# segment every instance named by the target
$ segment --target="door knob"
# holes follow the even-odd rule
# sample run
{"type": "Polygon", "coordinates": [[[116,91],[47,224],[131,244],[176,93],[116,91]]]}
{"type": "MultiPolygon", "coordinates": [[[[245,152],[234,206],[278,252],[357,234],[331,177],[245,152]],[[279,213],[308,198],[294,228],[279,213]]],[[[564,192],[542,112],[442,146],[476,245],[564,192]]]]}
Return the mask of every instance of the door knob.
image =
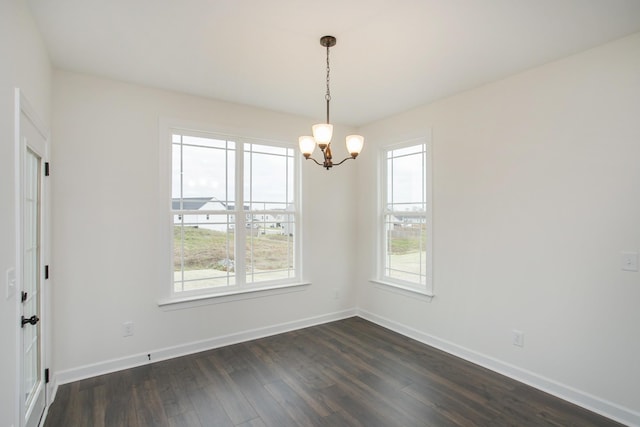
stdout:
{"type": "Polygon", "coordinates": [[[28,323],[32,325],[36,325],[40,319],[35,315],[34,315],[29,318],[25,318],[23,315],[21,318],[21,327],[25,327],[23,326],[28,323]]]}

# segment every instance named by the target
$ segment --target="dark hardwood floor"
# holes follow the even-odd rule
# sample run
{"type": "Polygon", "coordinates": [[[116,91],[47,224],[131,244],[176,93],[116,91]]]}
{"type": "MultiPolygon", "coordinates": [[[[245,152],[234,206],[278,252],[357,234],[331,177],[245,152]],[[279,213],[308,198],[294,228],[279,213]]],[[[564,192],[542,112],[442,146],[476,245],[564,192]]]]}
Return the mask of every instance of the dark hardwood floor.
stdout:
{"type": "Polygon", "coordinates": [[[620,424],[505,377],[380,327],[355,316],[348,319],[122,371],[60,386],[45,423],[45,427],[66,426],[403,426],[616,426],[620,424]]]}

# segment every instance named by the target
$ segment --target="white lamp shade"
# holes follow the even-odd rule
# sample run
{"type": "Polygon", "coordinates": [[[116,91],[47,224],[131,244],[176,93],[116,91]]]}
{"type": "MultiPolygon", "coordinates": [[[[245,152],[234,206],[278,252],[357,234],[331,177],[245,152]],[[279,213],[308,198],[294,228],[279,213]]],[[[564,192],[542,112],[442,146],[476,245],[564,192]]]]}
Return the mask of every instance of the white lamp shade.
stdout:
{"type": "Polygon", "coordinates": [[[313,137],[309,136],[300,136],[299,139],[299,147],[301,151],[304,155],[311,155],[315,148],[316,144],[316,142],[313,137]]]}
{"type": "Polygon", "coordinates": [[[318,144],[329,144],[332,138],[333,126],[327,123],[317,124],[312,126],[313,137],[318,144]]]}
{"type": "Polygon", "coordinates": [[[346,142],[347,150],[352,156],[360,154],[362,150],[364,142],[364,137],[360,135],[350,135],[346,137],[346,142]]]}

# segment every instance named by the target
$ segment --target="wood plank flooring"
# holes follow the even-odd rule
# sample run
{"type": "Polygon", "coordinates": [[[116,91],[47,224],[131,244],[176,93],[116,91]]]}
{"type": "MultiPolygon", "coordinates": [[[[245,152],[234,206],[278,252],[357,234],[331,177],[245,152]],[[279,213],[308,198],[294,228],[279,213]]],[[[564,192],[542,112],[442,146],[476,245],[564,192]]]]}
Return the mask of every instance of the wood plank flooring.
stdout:
{"type": "Polygon", "coordinates": [[[183,427],[216,426],[271,426],[275,427],[300,426],[616,426],[620,424],[505,377],[395,333],[357,317],[147,365],[60,386],[44,427],[69,426],[178,426],[183,427]]]}

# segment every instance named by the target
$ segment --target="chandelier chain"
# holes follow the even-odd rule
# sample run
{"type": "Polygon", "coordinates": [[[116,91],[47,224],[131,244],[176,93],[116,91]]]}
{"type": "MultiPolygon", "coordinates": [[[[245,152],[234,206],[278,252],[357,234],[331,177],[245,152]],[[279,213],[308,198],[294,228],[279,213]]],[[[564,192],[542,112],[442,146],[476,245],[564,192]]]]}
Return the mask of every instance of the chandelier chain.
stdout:
{"type": "Polygon", "coordinates": [[[328,102],[329,101],[331,100],[330,89],[330,72],[329,51],[329,46],[327,46],[326,67],[327,76],[326,77],[326,94],[325,98],[328,102]]]}
{"type": "Polygon", "coordinates": [[[325,97],[326,101],[326,114],[327,118],[325,122],[330,123],[330,102],[331,98],[330,89],[330,72],[329,51],[330,47],[327,43],[326,50],[327,48],[326,61],[326,69],[327,73],[326,78],[326,93],[325,97]]]}

